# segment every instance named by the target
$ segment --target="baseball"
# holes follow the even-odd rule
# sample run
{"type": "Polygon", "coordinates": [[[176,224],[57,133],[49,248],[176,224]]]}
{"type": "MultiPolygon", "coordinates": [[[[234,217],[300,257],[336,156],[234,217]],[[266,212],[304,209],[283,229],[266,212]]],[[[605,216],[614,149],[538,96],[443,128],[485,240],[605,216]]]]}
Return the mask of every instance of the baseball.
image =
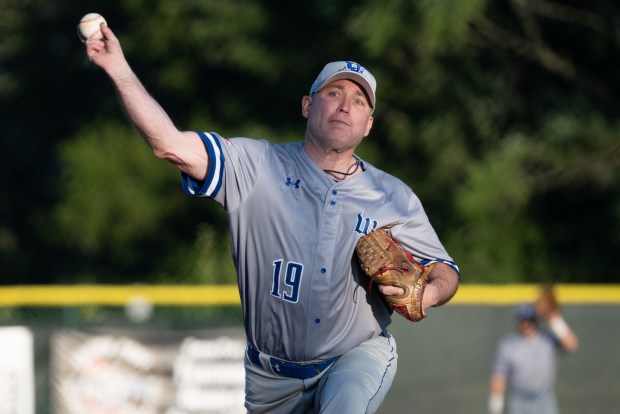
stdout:
{"type": "Polygon", "coordinates": [[[77,28],[77,32],[79,37],[83,42],[90,39],[94,39],[99,40],[103,38],[100,28],[100,23],[107,24],[106,20],[98,13],[88,13],[82,17],[79,23],[77,28]]]}

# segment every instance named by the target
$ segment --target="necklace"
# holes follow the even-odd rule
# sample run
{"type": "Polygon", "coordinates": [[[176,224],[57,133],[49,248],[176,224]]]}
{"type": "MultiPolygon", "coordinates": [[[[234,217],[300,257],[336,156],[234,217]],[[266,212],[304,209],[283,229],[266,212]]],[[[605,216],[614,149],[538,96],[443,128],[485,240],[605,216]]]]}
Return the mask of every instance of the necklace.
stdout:
{"type": "MultiPolygon", "coordinates": [[[[355,167],[355,169],[351,172],[342,172],[334,170],[326,169],[322,170],[326,173],[338,174],[341,175],[346,176],[350,176],[352,175],[359,169],[360,165],[360,160],[356,160],[355,167]]],[[[351,168],[350,166],[349,170],[351,168]]]]}

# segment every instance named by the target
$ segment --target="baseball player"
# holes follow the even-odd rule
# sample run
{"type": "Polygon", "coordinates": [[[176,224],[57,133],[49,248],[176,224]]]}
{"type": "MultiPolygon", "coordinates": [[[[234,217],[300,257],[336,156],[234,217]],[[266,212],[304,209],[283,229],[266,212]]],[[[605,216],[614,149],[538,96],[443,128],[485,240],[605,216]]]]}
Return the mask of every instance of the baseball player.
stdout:
{"type": "Polygon", "coordinates": [[[491,369],[490,390],[488,408],[489,414],[558,414],[558,407],[555,391],[556,363],[556,354],[563,351],[574,352],[578,347],[578,339],[573,331],[564,320],[551,290],[547,287],[535,304],[523,304],[517,307],[515,314],[517,325],[517,331],[501,339],[498,345],[491,369]],[[540,329],[539,324],[541,319],[547,322],[549,329],[540,329]]]}
{"type": "Polygon", "coordinates": [[[424,292],[422,308],[443,305],[456,293],[459,278],[457,267],[440,242],[415,194],[403,182],[381,171],[355,154],[355,149],[371,130],[376,99],[376,80],[368,70],[356,63],[343,61],[328,63],[301,101],[301,113],[308,121],[303,142],[274,145],[264,140],[244,138],[226,139],[214,132],[179,131],[164,111],[146,91],[124,58],[120,44],[110,29],[102,24],[103,41],[86,41],[87,56],[108,74],[116,88],[122,105],[133,123],[157,157],[171,162],[181,170],[183,188],[190,195],[210,199],[221,205],[228,214],[233,258],[236,268],[248,344],[245,361],[246,377],[246,409],[251,413],[372,413],[377,410],[392,383],[397,367],[396,341],[388,331],[392,312],[383,295],[402,295],[405,290],[397,286],[369,285],[353,253],[359,238],[380,227],[391,226],[391,232],[424,264],[435,263],[424,292]]]}

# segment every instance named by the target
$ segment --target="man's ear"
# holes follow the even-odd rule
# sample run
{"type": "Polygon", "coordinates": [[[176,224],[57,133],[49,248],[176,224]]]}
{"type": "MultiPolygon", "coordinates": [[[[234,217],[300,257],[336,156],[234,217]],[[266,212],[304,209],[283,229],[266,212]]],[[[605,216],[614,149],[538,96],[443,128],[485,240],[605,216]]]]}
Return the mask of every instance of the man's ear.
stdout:
{"type": "Polygon", "coordinates": [[[367,126],[366,131],[364,135],[364,137],[368,136],[370,132],[373,125],[374,119],[372,116],[370,116],[367,122],[367,126]]]}
{"type": "Polygon", "coordinates": [[[301,105],[302,109],[302,115],[304,118],[308,118],[309,114],[310,107],[312,103],[312,97],[308,95],[306,95],[302,97],[301,105]]]}

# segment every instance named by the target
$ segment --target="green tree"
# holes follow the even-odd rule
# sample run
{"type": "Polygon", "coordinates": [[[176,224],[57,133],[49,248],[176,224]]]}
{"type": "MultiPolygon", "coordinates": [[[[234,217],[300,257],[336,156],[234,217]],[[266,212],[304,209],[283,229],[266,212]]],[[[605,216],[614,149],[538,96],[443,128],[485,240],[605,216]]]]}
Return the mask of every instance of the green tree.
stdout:
{"type": "Polygon", "coordinates": [[[607,1],[579,7],[544,1],[419,1],[393,0],[379,4],[369,3],[349,24],[349,32],[357,35],[370,55],[388,62],[378,69],[382,90],[378,116],[381,139],[364,150],[414,186],[425,202],[431,218],[465,274],[464,280],[481,282],[615,281],[610,258],[618,247],[618,235],[611,230],[618,224],[618,157],[617,90],[617,20],[612,19],[616,7],[607,1]],[[373,22],[381,22],[381,30],[359,34],[373,22]]]}
{"type": "Polygon", "coordinates": [[[618,123],[619,5],[611,0],[596,0],[587,3],[540,0],[420,0],[283,2],[195,0],[131,0],[93,5],[73,0],[62,2],[0,0],[0,153],[0,274],[4,283],[93,282],[231,282],[233,278],[224,211],[211,201],[190,199],[181,192],[177,170],[155,159],[125,119],[108,78],[88,62],[74,32],[76,23],[87,12],[100,11],[121,40],[130,63],[151,92],[181,129],[208,129],[228,137],[247,136],[280,142],[302,139],[304,126],[298,102],[326,61],[349,59],[361,62],[375,73],[379,84],[374,129],[358,151],[366,160],[402,178],[420,196],[438,233],[461,268],[464,282],[615,281],[613,254],[620,248],[620,205],[618,123]]]}

